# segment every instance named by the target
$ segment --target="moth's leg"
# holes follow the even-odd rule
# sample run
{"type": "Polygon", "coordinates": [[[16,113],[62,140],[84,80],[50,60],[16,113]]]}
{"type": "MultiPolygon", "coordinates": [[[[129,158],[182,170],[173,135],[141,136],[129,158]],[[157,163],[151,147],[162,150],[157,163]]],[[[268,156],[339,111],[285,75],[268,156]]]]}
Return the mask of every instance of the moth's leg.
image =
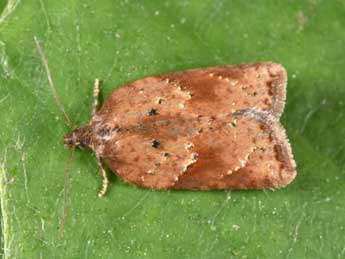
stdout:
{"type": "Polygon", "coordinates": [[[98,107],[98,101],[100,89],[99,84],[99,79],[95,79],[93,94],[93,103],[92,116],[94,116],[97,111],[98,107]]]}
{"type": "Polygon", "coordinates": [[[96,156],[97,160],[99,168],[100,168],[102,175],[103,178],[102,183],[102,188],[99,193],[98,195],[99,197],[103,197],[107,190],[108,184],[109,182],[107,177],[106,172],[102,164],[101,158],[97,155],[96,156]]]}

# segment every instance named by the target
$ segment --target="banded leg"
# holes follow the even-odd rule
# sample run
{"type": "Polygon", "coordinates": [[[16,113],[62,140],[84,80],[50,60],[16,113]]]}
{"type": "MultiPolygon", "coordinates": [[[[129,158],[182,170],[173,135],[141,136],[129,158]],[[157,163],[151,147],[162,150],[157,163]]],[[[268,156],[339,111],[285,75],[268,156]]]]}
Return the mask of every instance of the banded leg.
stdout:
{"type": "Polygon", "coordinates": [[[94,97],[93,103],[92,116],[94,116],[98,109],[98,101],[100,89],[99,84],[99,79],[95,79],[93,94],[93,99],[94,97]]]}
{"type": "Polygon", "coordinates": [[[107,177],[106,172],[102,164],[101,158],[96,154],[97,162],[102,174],[103,179],[102,182],[102,189],[100,190],[98,195],[100,198],[103,197],[107,190],[108,184],[109,182],[107,177]]]}

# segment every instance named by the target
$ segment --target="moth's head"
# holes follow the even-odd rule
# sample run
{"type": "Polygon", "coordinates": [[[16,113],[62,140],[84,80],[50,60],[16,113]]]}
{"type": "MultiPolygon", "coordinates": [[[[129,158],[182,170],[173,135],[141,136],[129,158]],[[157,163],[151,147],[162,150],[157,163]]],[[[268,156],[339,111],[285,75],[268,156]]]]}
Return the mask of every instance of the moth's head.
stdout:
{"type": "Polygon", "coordinates": [[[79,147],[80,149],[84,149],[90,146],[90,132],[88,127],[79,127],[70,132],[66,133],[64,136],[64,143],[65,147],[69,147],[70,148],[75,147],[79,147]]]}

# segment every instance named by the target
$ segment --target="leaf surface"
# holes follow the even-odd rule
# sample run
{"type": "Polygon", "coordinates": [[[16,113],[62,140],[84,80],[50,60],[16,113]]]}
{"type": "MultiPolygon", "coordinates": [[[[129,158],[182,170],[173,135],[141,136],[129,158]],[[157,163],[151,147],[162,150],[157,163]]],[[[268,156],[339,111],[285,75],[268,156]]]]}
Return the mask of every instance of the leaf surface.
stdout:
{"type": "Polygon", "coordinates": [[[344,95],[345,63],[344,53],[345,37],[344,1],[334,1],[212,1],[185,0],[177,1],[113,1],[107,0],[93,1],[2,0],[0,4],[1,11],[0,22],[0,164],[1,172],[2,252],[7,258],[345,258],[345,137],[344,95]],[[287,131],[298,167],[296,180],[286,188],[278,191],[151,191],[132,186],[112,175],[108,194],[100,200],[96,195],[102,184],[94,154],[77,151],[72,163],[66,231],[62,238],[59,231],[61,217],[64,171],[69,151],[62,146],[62,136],[68,130],[55,102],[33,40],[35,34],[39,38],[47,56],[55,84],[65,108],[75,125],[87,124],[91,115],[93,81],[96,77],[103,79],[102,94],[105,99],[112,91],[126,82],[152,75],[192,68],[263,61],[272,61],[283,64],[289,75],[286,109],[281,120],[287,131]]]}

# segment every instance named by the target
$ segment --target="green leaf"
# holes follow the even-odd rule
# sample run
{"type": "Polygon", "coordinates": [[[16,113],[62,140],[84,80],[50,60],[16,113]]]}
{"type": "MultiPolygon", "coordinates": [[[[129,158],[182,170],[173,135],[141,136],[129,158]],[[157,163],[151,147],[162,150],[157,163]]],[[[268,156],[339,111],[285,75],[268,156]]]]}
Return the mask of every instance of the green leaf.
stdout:
{"type": "Polygon", "coordinates": [[[2,216],[3,252],[6,258],[345,258],[345,137],[345,85],[345,60],[344,56],[345,36],[345,1],[324,1],[320,0],[300,1],[237,1],[185,0],[181,1],[87,0],[81,1],[9,0],[0,2],[2,13],[0,17],[0,122],[1,210],[2,216]],[[77,151],[72,164],[65,236],[61,236],[59,230],[61,217],[64,172],[69,151],[62,146],[62,135],[68,131],[52,94],[33,39],[36,34],[45,50],[56,87],[67,112],[76,126],[86,124],[91,116],[93,80],[97,77],[103,79],[102,94],[104,99],[116,88],[129,81],[156,74],[190,68],[271,60],[282,64],[287,68],[289,76],[287,105],[282,120],[289,136],[298,166],[298,175],[294,182],[286,188],[278,191],[154,191],[137,188],[112,175],[108,194],[100,200],[97,196],[101,181],[94,155],[88,152],[77,151]]]}

